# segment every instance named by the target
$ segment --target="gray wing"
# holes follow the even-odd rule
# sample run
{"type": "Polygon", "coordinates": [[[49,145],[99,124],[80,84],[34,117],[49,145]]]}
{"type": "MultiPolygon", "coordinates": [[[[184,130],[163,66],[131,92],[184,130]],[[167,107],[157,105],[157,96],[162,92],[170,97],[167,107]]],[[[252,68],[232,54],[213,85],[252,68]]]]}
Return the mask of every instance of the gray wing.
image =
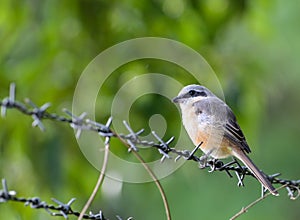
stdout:
{"type": "Polygon", "coordinates": [[[239,125],[238,124],[235,116],[231,109],[227,106],[227,121],[225,125],[225,137],[226,137],[239,146],[244,151],[247,153],[250,153],[251,151],[247,143],[244,135],[239,125]]]}

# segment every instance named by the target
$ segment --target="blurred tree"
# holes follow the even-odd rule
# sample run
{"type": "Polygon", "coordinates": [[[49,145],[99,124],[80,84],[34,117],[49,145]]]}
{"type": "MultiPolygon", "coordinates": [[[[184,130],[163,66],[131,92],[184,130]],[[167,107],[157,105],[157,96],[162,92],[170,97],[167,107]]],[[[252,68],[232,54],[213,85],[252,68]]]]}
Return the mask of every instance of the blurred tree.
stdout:
{"type": "MultiPolygon", "coordinates": [[[[13,0],[1,0],[0,8],[0,98],[5,98],[10,82],[16,82],[18,99],[28,97],[39,105],[50,101],[53,106],[50,110],[58,112],[64,107],[71,109],[71,104],[76,83],[82,72],[92,59],[105,49],[118,43],[133,38],[149,36],[170,38],[184,43],[202,54],[216,72],[223,87],[227,101],[237,114],[252,150],[252,157],[266,173],[281,172],[292,178],[299,176],[296,166],[298,153],[299,110],[300,106],[299,91],[300,75],[298,58],[300,54],[299,31],[299,5],[297,1],[288,2],[281,0],[274,1],[182,0],[157,0],[147,1],[135,0],[115,1],[93,0],[46,0],[42,1],[30,0],[21,1],[13,0]]],[[[72,197],[79,198],[75,207],[80,209],[89,195],[96,180],[97,172],[82,155],[73,136],[73,132],[66,126],[50,122],[45,123],[47,130],[44,134],[30,126],[31,120],[14,111],[9,111],[7,117],[0,120],[0,173],[19,194],[24,196],[37,195],[45,199],[54,197],[65,201],[72,197]]],[[[234,181],[220,174],[209,174],[198,170],[195,164],[188,163],[162,182],[170,201],[173,219],[192,219],[199,218],[199,211],[202,218],[217,219],[228,218],[245,205],[259,196],[259,185],[253,180],[246,181],[246,188],[237,188],[234,181]]],[[[164,211],[159,195],[153,184],[134,184],[124,183],[120,195],[113,198],[107,197],[103,190],[93,205],[94,210],[103,209],[108,216],[119,214],[123,216],[133,216],[137,219],[164,219],[164,211]]],[[[103,88],[103,103],[96,107],[104,113],[96,116],[99,121],[105,121],[110,113],[110,106],[115,94],[124,84],[135,76],[155,72],[171,76],[183,84],[198,82],[180,68],[169,63],[147,59],[130,62],[116,70],[107,80],[103,88]]],[[[154,114],[164,114],[168,127],[167,137],[178,131],[180,121],[179,114],[171,103],[162,97],[148,95],[140,98],[133,105],[130,118],[137,130],[143,126],[149,131],[148,120],[154,114]]],[[[269,219],[299,219],[299,201],[292,203],[281,197],[271,198],[254,208],[241,218],[246,219],[260,218],[269,219]]],[[[52,219],[46,213],[29,209],[13,204],[1,204],[0,211],[2,219],[52,219]]],[[[149,152],[144,155],[150,160],[159,158],[156,152],[149,152]]],[[[118,153],[125,155],[124,148],[116,144],[113,149],[118,153]]]]}

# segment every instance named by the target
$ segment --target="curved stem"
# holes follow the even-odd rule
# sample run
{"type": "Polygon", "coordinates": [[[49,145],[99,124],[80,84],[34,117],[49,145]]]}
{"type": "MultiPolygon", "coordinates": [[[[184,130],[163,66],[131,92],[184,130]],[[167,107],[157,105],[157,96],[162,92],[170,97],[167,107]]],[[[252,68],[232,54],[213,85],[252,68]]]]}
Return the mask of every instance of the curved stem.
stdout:
{"type": "MultiPolygon", "coordinates": [[[[136,151],[132,151],[132,152],[136,158],[140,161],[143,166],[155,183],[159,191],[163,201],[164,206],[167,219],[167,220],[171,220],[171,216],[170,209],[167,199],[166,195],[162,186],[160,182],[154,173],[144,160],[136,151]]],[[[124,139],[114,132],[113,131],[114,136],[118,138],[126,147],[131,148],[131,147],[124,139]]]]}
{"type": "MultiPolygon", "coordinates": [[[[238,218],[240,216],[248,211],[248,210],[259,202],[266,198],[267,197],[271,195],[271,193],[269,192],[267,193],[261,197],[251,203],[245,207],[244,207],[237,213],[232,217],[231,216],[230,220],[234,220],[238,218]]],[[[278,190],[278,191],[283,188],[287,186],[287,184],[286,184],[284,185],[283,185],[277,188],[276,190],[278,190]]]]}
{"type": "Polygon", "coordinates": [[[103,163],[97,182],[91,195],[85,205],[81,212],[79,217],[78,220],[82,220],[84,215],[85,214],[87,210],[90,206],[96,195],[104,180],[106,170],[108,161],[109,151],[109,141],[108,139],[105,143],[105,147],[103,163]]]}

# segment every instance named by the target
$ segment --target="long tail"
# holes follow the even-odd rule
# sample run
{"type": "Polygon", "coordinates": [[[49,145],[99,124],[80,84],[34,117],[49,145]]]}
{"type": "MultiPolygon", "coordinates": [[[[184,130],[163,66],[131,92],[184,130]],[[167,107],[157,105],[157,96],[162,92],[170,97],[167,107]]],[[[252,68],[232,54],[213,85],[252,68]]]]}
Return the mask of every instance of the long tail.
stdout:
{"type": "Polygon", "coordinates": [[[258,168],[252,161],[243,151],[238,149],[239,150],[233,150],[233,153],[235,157],[236,157],[244,163],[246,167],[250,169],[250,170],[260,183],[274,195],[277,196],[280,194],[276,190],[271,183],[266,177],[258,168]]]}

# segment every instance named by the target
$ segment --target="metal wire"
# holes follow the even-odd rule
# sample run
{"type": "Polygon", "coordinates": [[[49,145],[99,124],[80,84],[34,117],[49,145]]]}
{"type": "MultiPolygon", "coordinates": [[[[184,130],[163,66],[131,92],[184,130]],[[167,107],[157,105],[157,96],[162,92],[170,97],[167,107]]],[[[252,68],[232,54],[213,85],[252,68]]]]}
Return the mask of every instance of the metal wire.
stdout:
{"type": "MultiPolygon", "coordinates": [[[[238,180],[238,186],[244,186],[243,181],[246,176],[250,176],[254,177],[248,168],[240,165],[238,161],[234,159],[230,162],[225,164],[223,161],[210,158],[208,158],[204,155],[199,157],[195,155],[202,143],[198,146],[195,147],[193,151],[185,150],[180,150],[170,147],[170,145],[175,139],[175,137],[170,137],[166,142],[153,131],[152,132],[153,136],[158,142],[143,140],[140,139],[140,135],[144,132],[144,129],[135,132],[126,121],[123,121],[124,127],[128,130],[128,134],[118,134],[109,127],[111,123],[112,118],[109,119],[109,123],[103,124],[92,120],[88,118],[86,113],[76,116],[66,109],[62,109],[66,116],[62,116],[55,113],[50,113],[46,110],[50,107],[50,103],[46,103],[39,107],[29,99],[25,99],[25,102],[16,101],[15,87],[15,83],[11,83],[9,91],[9,96],[1,100],[0,99],[1,115],[4,118],[8,109],[13,109],[17,110],[25,115],[31,116],[33,120],[32,126],[37,127],[42,131],[46,131],[42,121],[44,120],[48,120],[70,124],[68,125],[76,131],[76,138],[80,138],[82,131],[87,131],[96,132],[101,136],[105,138],[119,138],[126,142],[130,147],[128,151],[138,151],[139,146],[147,146],[158,150],[158,153],[162,155],[161,161],[172,158],[171,154],[176,155],[175,160],[176,161],[182,158],[186,160],[197,162],[202,169],[208,168],[210,172],[218,171],[227,173],[228,177],[233,177],[232,173],[236,173],[238,180]]],[[[22,202],[31,207],[37,209],[43,208],[52,215],[57,216],[62,216],[66,218],[69,215],[79,216],[80,212],[75,212],[71,209],[71,205],[76,199],[72,199],[67,203],[65,204],[55,199],[52,200],[59,205],[58,206],[50,205],[42,201],[37,197],[25,199],[25,198],[17,198],[14,191],[8,191],[6,181],[3,179],[2,184],[3,189],[0,192],[0,203],[11,201],[22,202]],[[54,210],[59,212],[52,212],[49,210],[54,210]]],[[[270,175],[266,175],[272,184],[286,185],[287,195],[292,199],[297,199],[300,194],[300,180],[279,179],[280,173],[270,175]]],[[[106,219],[101,211],[97,214],[90,213],[84,215],[84,219],[106,219]]],[[[121,219],[118,215],[117,219],[121,219]]]]}

